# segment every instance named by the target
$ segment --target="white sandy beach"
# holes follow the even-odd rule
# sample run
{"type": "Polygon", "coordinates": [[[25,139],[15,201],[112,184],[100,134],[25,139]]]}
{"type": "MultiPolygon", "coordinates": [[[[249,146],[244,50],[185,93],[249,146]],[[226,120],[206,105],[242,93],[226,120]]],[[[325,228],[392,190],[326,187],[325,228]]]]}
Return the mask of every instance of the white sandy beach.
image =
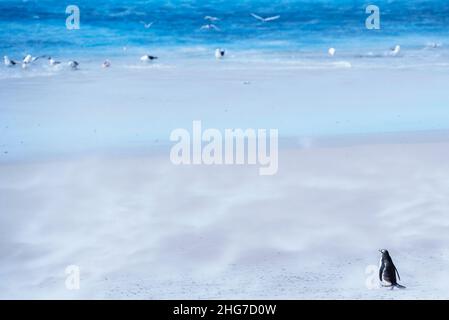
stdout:
{"type": "Polygon", "coordinates": [[[0,260],[0,298],[114,298],[125,299],[256,298],[383,299],[448,298],[449,243],[447,209],[449,205],[449,143],[446,87],[449,71],[390,69],[369,70],[341,67],[311,70],[289,65],[251,66],[223,62],[198,69],[191,65],[163,64],[144,67],[128,63],[108,70],[93,69],[92,64],[78,71],[49,76],[40,75],[0,80],[0,260]],[[273,176],[259,176],[255,166],[174,166],[169,159],[169,133],[176,128],[190,128],[193,120],[202,120],[207,128],[278,128],[281,136],[278,173],[273,176]],[[407,290],[367,289],[366,267],[378,264],[379,248],[389,248],[407,290]],[[78,264],[81,271],[81,289],[70,291],[65,288],[65,267],[78,264]]]}

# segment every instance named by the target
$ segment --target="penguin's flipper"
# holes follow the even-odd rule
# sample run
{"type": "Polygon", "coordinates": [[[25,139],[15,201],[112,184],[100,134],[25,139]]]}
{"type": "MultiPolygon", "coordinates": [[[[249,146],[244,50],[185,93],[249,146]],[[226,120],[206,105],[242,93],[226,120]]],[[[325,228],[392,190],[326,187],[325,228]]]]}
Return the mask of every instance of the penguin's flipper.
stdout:
{"type": "Polygon", "coordinates": [[[396,267],[394,265],[394,268],[399,280],[401,280],[400,277],[399,273],[396,267]]]}
{"type": "Polygon", "coordinates": [[[382,283],[383,278],[382,280],[382,275],[385,267],[386,266],[382,263],[379,269],[379,279],[382,283]]]}

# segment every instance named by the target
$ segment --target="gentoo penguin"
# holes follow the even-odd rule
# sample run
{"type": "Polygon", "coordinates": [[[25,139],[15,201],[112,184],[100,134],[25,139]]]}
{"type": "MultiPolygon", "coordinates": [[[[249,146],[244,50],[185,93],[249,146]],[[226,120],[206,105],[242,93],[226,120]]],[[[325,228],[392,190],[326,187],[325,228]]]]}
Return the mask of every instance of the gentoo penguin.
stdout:
{"type": "Polygon", "coordinates": [[[336,51],[336,49],[332,47],[328,49],[328,52],[329,56],[333,57],[335,55],[336,51]]]}
{"type": "Polygon", "coordinates": [[[109,60],[105,60],[102,65],[103,68],[109,68],[111,66],[111,62],[109,60]]]}
{"type": "Polygon", "coordinates": [[[143,62],[149,62],[153,60],[158,59],[158,57],[150,55],[149,56],[148,54],[143,56],[139,59],[143,62]]]}
{"type": "Polygon", "coordinates": [[[381,255],[379,270],[379,278],[383,287],[391,287],[392,289],[395,287],[399,288],[404,289],[405,287],[397,283],[396,274],[397,274],[399,281],[400,279],[399,273],[394,264],[389,254],[388,250],[382,249],[378,251],[382,254],[381,255]]]}
{"type": "Polygon", "coordinates": [[[60,64],[62,62],[58,61],[55,61],[52,57],[48,57],[49,65],[51,66],[55,66],[60,64]]]}
{"type": "Polygon", "coordinates": [[[68,64],[68,65],[71,69],[76,70],[78,69],[79,63],[77,61],[71,60],[73,61],[69,61],[68,64]]]}
{"type": "Polygon", "coordinates": [[[8,56],[4,56],[4,64],[9,67],[14,66],[17,64],[16,62],[10,59],[9,58],[8,56]]]}
{"type": "Polygon", "coordinates": [[[224,58],[225,54],[226,53],[224,49],[218,48],[215,51],[215,55],[216,59],[220,59],[224,58]]]}

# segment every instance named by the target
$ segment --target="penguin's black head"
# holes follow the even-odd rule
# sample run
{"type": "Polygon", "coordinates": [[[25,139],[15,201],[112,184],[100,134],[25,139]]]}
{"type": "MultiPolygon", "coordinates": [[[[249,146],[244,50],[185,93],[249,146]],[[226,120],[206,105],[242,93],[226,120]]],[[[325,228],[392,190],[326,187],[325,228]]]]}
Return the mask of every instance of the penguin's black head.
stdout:
{"type": "Polygon", "coordinates": [[[386,255],[384,256],[389,256],[389,254],[388,250],[384,249],[380,249],[379,251],[383,256],[386,255]]]}

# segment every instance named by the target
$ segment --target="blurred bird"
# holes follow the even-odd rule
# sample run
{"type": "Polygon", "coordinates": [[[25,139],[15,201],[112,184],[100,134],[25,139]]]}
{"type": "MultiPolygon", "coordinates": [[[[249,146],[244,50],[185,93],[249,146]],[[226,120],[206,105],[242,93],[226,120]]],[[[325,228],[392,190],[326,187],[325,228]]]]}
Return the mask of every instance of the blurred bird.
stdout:
{"type": "Polygon", "coordinates": [[[211,30],[220,31],[220,30],[215,24],[209,23],[211,24],[207,24],[200,27],[202,28],[199,29],[204,30],[211,30]]]}
{"type": "Polygon", "coordinates": [[[144,27],[146,29],[152,28],[150,27],[152,26],[154,22],[147,23],[143,21],[140,21],[141,25],[142,23],[144,27]]]}
{"type": "Polygon", "coordinates": [[[219,21],[220,19],[216,17],[210,16],[205,16],[204,19],[207,20],[208,20],[212,22],[219,21]]]}
{"type": "Polygon", "coordinates": [[[68,66],[73,70],[77,70],[79,66],[79,63],[76,61],[73,60],[68,62],[68,66]]]}
{"type": "Polygon", "coordinates": [[[220,59],[224,58],[225,54],[225,50],[220,48],[217,48],[215,51],[215,55],[216,59],[220,59]]]}
{"type": "Polygon", "coordinates": [[[149,62],[153,60],[158,59],[158,57],[146,54],[146,55],[143,56],[139,59],[143,62],[149,62]]]}
{"type": "Polygon", "coordinates": [[[9,57],[8,56],[4,56],[4,63],[7,67],[11,67],[16,65],[18,63],[13,60],[9,59],[9,57]]]}
{"type": "Polygon", "coordinates": [[[280,18],[280,15],[273,16],[264,18],[260,16],[253,13],[249,14],[252,16],[256,19],[263,22],[267,22],[276,20],[280,18]]]}
{"type": "Polygon", "coordinates": [[[55,61],[52,57],[48,57],[49,65],[51,66],[55,66],[61,64],[61,62],[59,61],[55,61]]]}
{"type": "Polygon", "coordinates": [[[397,56],[400,52],[401,48],[400,45],[396,45],[393,49],[392,47],[389,54],[391,55],[389,56],[397,56]]]}
{"type": "Polygon", "coordinates": [[[33,57],[32,55],[28,54],[23,58],[22,63],[22,68],[27,68],[28,66],[29,65],[39,59],[42,58],[46,57],[45,55],[43,56],[33,57]]]}

